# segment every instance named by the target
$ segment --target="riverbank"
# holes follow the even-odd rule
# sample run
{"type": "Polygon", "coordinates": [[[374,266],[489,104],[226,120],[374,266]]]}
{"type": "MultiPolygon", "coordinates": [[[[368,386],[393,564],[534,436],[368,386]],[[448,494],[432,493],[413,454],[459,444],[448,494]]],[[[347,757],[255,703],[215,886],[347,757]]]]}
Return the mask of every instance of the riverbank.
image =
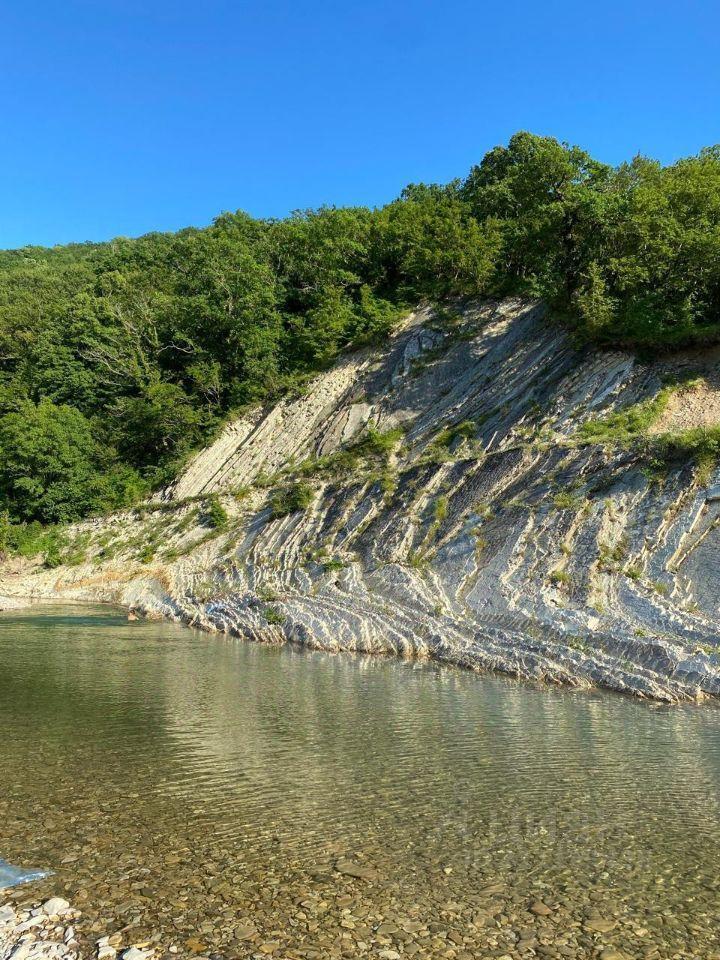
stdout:
{"type": "MultiPolygon", "coordinates": [[[[628,354],[578,349],[537,303],[510,300],[499,303],[459,305],[445,311],[419,310],[398,327],[384,352],[367,349],[345,357],[310,384],[305,395],[250,412],[227,427],[156,500],[135,510],[71,527],[60,553],[60,565],[16,560],[0,569],[0,593],[10,597],[114,603],[153,616],[272,644],[287,642],[315,649],[385,654],[451,663],[477,671],[495,671],[530,681],[610,689],[668,703],[720,697],[720,566],[720,502],[711,495],[715,478],[681,459],[658,463],[637,438],[614,438],[609,426],[618,412],[643,409],[666,389],[668,378],[701,377],[711,358],[698,351],[644,364],[628,354]]],[[[677,395],[671,422],[689,423],[696,408],[691,390],[677,395]]]]}
{"type": "Polygon", "coordinates": [[[30,605],[31,601],[27,598],[7,597],[0,595],[0,612],[22,609],[30,605]]]}
{"type": "MultiPolygon", "coordinates": [[[[83,913],[73,908],[69,902],[60,897],[53,897],[42,902],[35,900],[26,901],[20,892],[20,903],[10,900],[0,905],[0,960],[98,960],[150,960],[157,953],[148,945],[122,947],[122,936],[110,935],[97,939],[91,948],[78,926],[82,921],[83,913]],[[85,946],[81,943],[81,938],[86,941],[85,946]]],[[[0,903],[8,891],[0,890],[0,903]]]]}

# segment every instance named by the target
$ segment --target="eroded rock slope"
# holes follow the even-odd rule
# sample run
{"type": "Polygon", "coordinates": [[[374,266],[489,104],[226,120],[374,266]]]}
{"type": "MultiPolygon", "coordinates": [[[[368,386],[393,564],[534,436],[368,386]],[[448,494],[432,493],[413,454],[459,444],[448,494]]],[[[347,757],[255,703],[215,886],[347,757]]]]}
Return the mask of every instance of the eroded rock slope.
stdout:
{"type": "Polygon", "coordinates": [[[313,382],[305,395],[256,412],[228,426],[157,502],[140,511],[76,526],[66,553],[70,563],[53,570],[17,563],[0,578],[0,595],[109,600],[209,628],[265,641],[291,641],[317,648],[428,656],[474,668],[498,670],[524,678],[606,687],[670,701],[720,694],[720,503],[712,498],[713,476],[700,479],[691,463],[672,463],[659,473],[636,446],[585,441],[582,424],[656,396],[669,374],[715,373],[715,355],[691,354],[646,364],[627,354],[578,349],[537,303],[510,301],[417,311],[397,330],[386,350],[355,352],[313,382]],[[216,493],[229,516],[228,525],[213,526],[207,498],[216,493]]]}

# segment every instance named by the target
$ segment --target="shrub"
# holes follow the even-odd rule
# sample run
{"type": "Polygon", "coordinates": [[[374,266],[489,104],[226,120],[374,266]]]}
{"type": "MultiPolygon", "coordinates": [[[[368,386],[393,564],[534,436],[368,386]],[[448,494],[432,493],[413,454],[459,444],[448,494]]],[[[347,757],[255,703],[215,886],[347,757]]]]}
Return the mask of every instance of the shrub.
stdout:
{"type": "Polygon", "coordinates": [[[564,510],[568,509],[579,510],[583,507],[585,500],[583,497],[575,493],[567,492],[561,492],[553,496],[553,502],[556,508],[564,510]]]}
{"type": "Polygon", "coordinates": [[[155,548],[153,544],[147,544],[142,547],[138,554],[138,559],[141,563],[148,564],[153,561],[155,554],[155,548]]]}
{"type": "Polygon", "coordinates": [[[282,625],[286,620],[286,616],[274,608],[270,607],[266,607],[263,612],[263,615],[268,624],[275,625],[282,625]]]}
{"type": "Polygon", "coordinates": [[[308,483],[300,481],[288,485],[278,490],[271,499],[271,514],[274,520],[298,511],[306,510],[313,502],[315,494],[313,489],[308,483]]]}
{"type": "Polygon", "coordinates": [[[693,461],[701,467],[704,476],[708,479],[720,454],[720,427],[699,427],[680,432],[663,435],[657,438],[652,447],[654,455],[668,464],[674,461],[693,461]]]}
{"type": "Polygon", "coordinates": [[[207,525],[219,531],[223,531],[227,528],[229,520],[228,514],[221,502],[217,494],[213,494],[207,499],[206,512],[206,521],[207,525]]]}
{"type": "Polygon", "coordinates": [[[349,448],[349,450],[366,459],[379,458],[387,458],[395,449],[403,438],[405,432],[400,428],[396,428],[383,432],[371,427],[362,438],[349,448]]]}
{"type": "Polygon", "coordinates": [[[57,566],[60,562],[60,552],[66,544],[66,535],[61,528],[53,526],[44,526],[37,522],[15,524],[11,523],[6,513],[0,513],[0,553],[10,553],[29,558],[43,554],[50,559],[52,565],[57,566]]]}

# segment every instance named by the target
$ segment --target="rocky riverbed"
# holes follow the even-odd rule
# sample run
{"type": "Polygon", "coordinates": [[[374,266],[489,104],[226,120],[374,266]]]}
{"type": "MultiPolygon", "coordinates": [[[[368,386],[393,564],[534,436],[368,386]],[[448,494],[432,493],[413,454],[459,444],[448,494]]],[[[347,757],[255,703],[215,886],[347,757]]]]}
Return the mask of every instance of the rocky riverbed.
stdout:
{"type": "Polygon", "coordinates": [[[242,642],[163,622],[131,622],[107,609],[64,606],[49,612],[5,613],[0,630],[3,694],[0,700],[0,771],[0,849],[10,862],[52,870],[52,875],[5,895],[26,916],[57,894],[83,913],[48,926],[73,926],[82,960],[95,960],[98,942],[110,935],[113,949],[152,949],[156,960],[175,954],[187,958],[310,960],[389,956],[455,960],[549,957],[594,960],[606,950],[633,960],[706,960],[718,954],[717,901],[720,894],[720,712],[690,705],[667,708],[598,692],[550,688],[438,666],[242,642]]]}
{"type": "MultiPolygon", "coordinates": [[[[0,906],[0,960],[76,960],[86,957],[98,960],[151,960],[155,952],[149,945],[122,947],[123,939],[121,935],[114,934],[99,938],[91,948],[87,942],[82,948],[80,926],[83,916],[82,912],[73,908],[68,901],[60,897],[53,897],[42,902],[35,900],[26,900],[21,892],[17,901],[9,901],[0,906]]],[[[178,952],[177,948],[169,954],[178,952]]]]}
{"type": "Polygon", "coordinates": [[[540,889],[530,898],[500,882],[458,892],[446,867],[433,891],[426,890],[422,899],[409,899],[369,865],[361,861],[339,860],[330,873],[306,878],[305,883],[278,883],[278,876],[269,877],[270,886],[257,885],[257,898],[240,909],[225,907],[220,923],[199,920],[196,933],[161,947],[158,936],[129,947],[121,924],[108,922],[119,931],[98,937],[83,914],[58,897],[41,903],[23,896],[0,907],[0,960],[171,960],[176,957],[215,960],[230,958],[293,960],[327,960],[362,957],[381,960],[486,960],[531,960],[536,957],[557,960],[715,960],[720,958],[717,936],[704,926],[701,917],[686,920],[657,909],[649,899],[644,910],[624,908],[619,902],[609,910],[604,892],[569,883],[559,890],[540,889]]]}

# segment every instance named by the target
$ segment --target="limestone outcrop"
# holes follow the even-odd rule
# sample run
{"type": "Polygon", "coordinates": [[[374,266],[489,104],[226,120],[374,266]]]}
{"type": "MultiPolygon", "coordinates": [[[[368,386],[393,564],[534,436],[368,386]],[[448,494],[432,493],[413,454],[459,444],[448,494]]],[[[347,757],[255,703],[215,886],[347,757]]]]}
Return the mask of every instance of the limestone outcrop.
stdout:
{"type": "Polygon", "coordinates": [[[305,393],[232,422],[156,501],[130,513],[78,524],[71,533],[70,563],[51,570],[37,563],[0,573],[0,595],[101,600],[266,642],[290,641],[317,648],[430,657],[475,669],[496,670],[522,678],[587,687],[597,685],[670,702],[720,695],[720,501],[711,494],[720,476],[700,477],[690,462],[653,463],[637,445],[589,442],[583,424],[657,396],[669,374],[704,374],[713,384],[715,354],[690,353],[646,363],[628,354],[577,347],[537,302],[508,301],[419,309],[400,325],[385,348],[358,350],[315,379],[305,393]],[[213,521],[207,506],[213,494],[227,513],[227,522],[213,521]]]}

